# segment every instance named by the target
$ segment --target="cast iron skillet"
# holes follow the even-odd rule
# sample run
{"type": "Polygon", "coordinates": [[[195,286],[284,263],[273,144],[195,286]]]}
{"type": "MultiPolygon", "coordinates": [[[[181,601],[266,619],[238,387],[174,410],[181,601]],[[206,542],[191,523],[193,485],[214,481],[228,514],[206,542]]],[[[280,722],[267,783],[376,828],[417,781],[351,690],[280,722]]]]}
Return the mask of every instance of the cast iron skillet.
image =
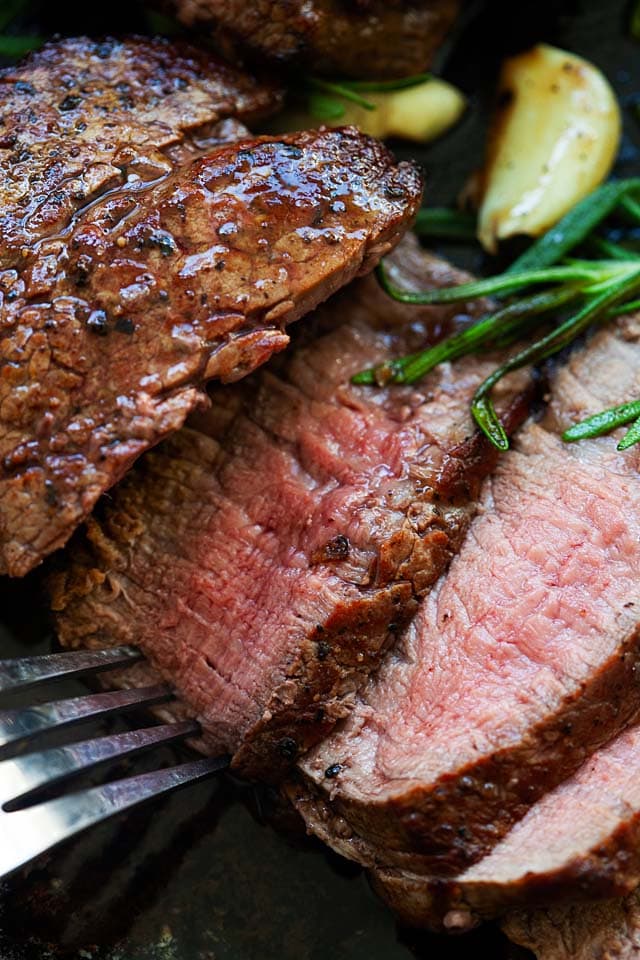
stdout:
{"type": "MultiPolygon", "coordinates": [[[[302,836],[285,839],[263,823],[269,799],[230,781],[204,784],[100,827],[0,888],[0,960],[41,960],[73,957],[88,960],[380,960],[453,960],[521,958],[529,955],[509,945],[494,925],[463,938],[444,938],[398,930],[389,912],[373,897],[361,872],[302,836]]],[[[481,158],[484,128],[497,67],[503,55],[543,39],[592,58],[608,73],[625,106],[627,131],[617,173],[640,175],[637,147],[640,129],[635,113],[636,91],[640,91],[640,47],[626,36],[627,6],[619,0],[552,0],[479,2],[468,7],[464,25],[441,70],[471,96],[470,110],[458,129],[432,147],[416,150],[398,144],[398,153],[416,157],[427,168],[427,202],[450,204],[468,174],[481,158]]],[[[105,4],[64,4],[41,0],[24,26],[42,35],[144,32],[147,25],[137,0],[110,0],[105,4]]],[[[0,656],[48,650],[52,642],[37,572],[22,582],[0,581],[0,656]]],[[[475,269],[482,269],[481,257],[451,247],[442,252],[475,269]]],[[[78,685],[65,687],[64,694],[83,689],[78,685]]]]}

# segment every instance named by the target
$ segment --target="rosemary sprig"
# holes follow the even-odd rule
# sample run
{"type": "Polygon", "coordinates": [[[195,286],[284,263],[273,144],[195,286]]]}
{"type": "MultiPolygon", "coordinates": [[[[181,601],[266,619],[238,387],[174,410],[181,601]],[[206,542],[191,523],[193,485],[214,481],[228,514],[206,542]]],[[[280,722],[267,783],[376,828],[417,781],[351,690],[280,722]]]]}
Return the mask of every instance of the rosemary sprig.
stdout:
{"type": "Polygon", "coordinates": [[[388,92],[411,88],[426,82],[432,79],[432,74],[424,72],[402,78],[389,80],[360,80],[348,81],[346,85],[352,90],[368,92],[388,92]]]}
{"type": "Polygon", "coordinates": [[[324,93],[333,94],[341,99],[350,101],[368,110],[376,110],[375,104],[367,100],[353,88],[353,84],[346,82],[337,82],[329,81],[316,77],[309,77],[308,82],[311,87],[324,93]]]}
{"type": "Polygon", "coordinates": [[[473,398],[471,408],[475,420],[484,433],[499,450],[507,450],[509,446],[508,438],[498,417],[491,399],[491,393],[495,385],[507,374],[528,365],[538,363],[564,348],[590,326],[606,317],[608,309],[631,295],[640,291],[640,264],[636,264],[636,271],[619,284],[614,283],[589,299],[578,313],[570,317],[548,334],[524,350],[520,352],[494,371],[477,390],[473,398]]]}
{"type": "Polygon", "coordinates": [[[623,180],[609,182],[598,188],[573,207],[559,222],[536,241],[517,259],[512,263],[507,272],[516,272],[532,269],[540,269],[556,263],[582,242],[605,219],[616,209],[625,198],[640,191],[640,178],[630,178],[623,180]]]}
{"type": "Polygon", "coordinates": [[[534,270],[530,269],[512,273],[508,271],[500,275],[466,283],[453,287],[420,292],[408,291],[394,285],[391,281],[383,262],[377,266],[376,273],[381,286],[394,300],[408,304],[421,305],[432,305],[462,302],[498,294],[512,293],[533,285],[560,282],[582,281],[594,284],[606,282],[616,275],[623,272],[624,268],[618,261],[574,261],[573,263],[534,270]]]}
{"type": "MultiPolygon", "coordinates": [[[[571,314],[535,342],[494,371],[480,387],[473,398],[472,412],[479,426],[498,449],[508,449],[508,438],[496,414],[491,397],[494,386],[511,371],[540,362],[563,348],[591,325],[636,308],[640,301],[632,299],[640,293],[640,257],[622,246],[600,238],[591,237],[592,244],[607,255],[607,260],[566,259],[566,254],[591,236],[593,229],[622,204],[629,215],[640,217],[640,206],[633,196],[640,193],[640,177],[606,184],[599,188],[573,208],[555,227],[537,241],[502,274],[450,288],[420,292],[405,290],[394,285],[384,265],[380,263],[377,273],[380,284],[389,295],[400,302],[423,305],[455,303],[492,295],[498,297],[523,292],[535,285],[543,285],[547,289],[520,298],[487,315],[471,327],[427,349],[360,372],[352,380],[359,384],[414,383],[440,363],[453,360],[486,347],[512,343],[540,322],[548,322],[550,313],[561,307],[576,306],[571,314]]],[[[640,425],[634,428],[630,432],[632,443],[640,440],[640,425]]],[[[447,222],[439,211],[433,219],[447,222]]]]}
{"type": "MultiPolygon", "coordinates": [[[[41,36],[9,34],[0,33],[0,56],[11,59],[20,57],[42,45],[43,40],[41,36]]],[[[0,11],[0,31],[4,31],[17,18],[28,9],[30,0],[5,0],[0,11]]]]}
{"type": "Polygon", "coordinates": [[[574,442],[579,440],[598,437],[608,433],[617,428],[628,424],[633,421],[633,424],[616,447],[620,451],[627,449],[640,441],[640,399],[605,410],[575,424],[563,433],[563,439],[568,442],[574,442]]]}
{"type": "Polygon", "coordinates": [[[513,342],[511,338],[519,334],[523,325],[523,321],[564,305],[575,299],[580,294],[578,285],[568,284],[557,289],[537,293],[508,305],[496,312],[488,315],[472,326],[426,350],[409,355],[357,374],[352,381],[357,384],[382,385],[390,382],[404,384],[415,383],[440,363],[456,360],[479,349],[513,342]]]}
{"type": "Polygon", "coordinates": [[[476,217],[471,214],[445,208],[424,208],[419,211],[414,224],[414,231],[420,236],[459,240],[473,240],[476,235],[476,217]]]}
{"type": "Polygon", "coordinates": [[[306,83],[310,90],[308,105],[310,114],[319,120],[337,120],[344,116],[345,110],[344,101],[352,102],[368,111],[377,110],[377,104],[361,95],[365,93],[388,92],[404,89],[426,82],[431,78],[431,74],[421,73],[397,80],[381,81],[355,81],[349,80],[331,81],[315,76],[306,76],[306,83]]]}
{"type": "Polygon", "coordinates": [[[21,36],[7,35],[0,35],[0,56],[11,58],[19,58],[24,56],[28,53],[42,45],[44,41],[43,37],[28,35],[21,36]]]}

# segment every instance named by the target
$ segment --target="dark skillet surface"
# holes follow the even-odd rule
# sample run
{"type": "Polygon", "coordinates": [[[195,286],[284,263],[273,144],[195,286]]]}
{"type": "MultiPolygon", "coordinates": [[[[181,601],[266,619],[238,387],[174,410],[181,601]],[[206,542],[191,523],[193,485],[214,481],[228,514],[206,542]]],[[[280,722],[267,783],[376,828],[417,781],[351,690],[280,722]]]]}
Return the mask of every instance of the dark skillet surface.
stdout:
{"type": "MultiPolygon", "coordinates": [[[[372,895],[362,874],[306,838],[284,839],[261,821],[270,799],[229,782],[202,784],[96,829],[0,887],[0,960],[54,960],[66,956],[85,960],[397,960],[455,960],[515,958],[530,956],[510,946],[496,928],[490,926],[466,938],[448,939],[398,930],[391,916],[372,895]]],[[[542,39],[590,57],[605,69],[626,108],[626,135],[617,172],[621,175],[640,174],[640,126],[633,109],[640,96],[640,46],[626,38],[627,4],[616,0],[542,0],[470,4],[466,22],[442,72],[472,96],[469,112],[457,130],[430,148],[398,148],[400,154],[417,157],[427,167],[429,203],[450,203],[481,156],[485,118],[497,66],[503,54],[542,39]]],[[[47,651],[52,643],[37,574],[21,582],[0,581],[0,656],[47,651]]],[[[145,31],[147,22],[135,0],[111,0],[106,4],[55,4],[42,0],[26,26],[42,35],[145,31]]],[[[441,251],[476,269],[483,267],[480,258],[452,248],[441,251]]],[[[82,691],[81,684],[57,686],[56,695],[82,691]]]]}

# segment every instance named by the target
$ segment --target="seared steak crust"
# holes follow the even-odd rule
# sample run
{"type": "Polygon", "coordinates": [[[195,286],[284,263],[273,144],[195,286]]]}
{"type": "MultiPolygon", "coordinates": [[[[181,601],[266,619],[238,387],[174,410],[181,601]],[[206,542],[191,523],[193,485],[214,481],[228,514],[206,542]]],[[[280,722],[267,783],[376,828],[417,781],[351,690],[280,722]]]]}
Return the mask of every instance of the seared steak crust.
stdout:
{"type": "Polygon", "coordinates": [[[548,905],[602,899],[628,894],[640,884],[640,728],[634,727],[592,756],[575,775],[544,796],[487,856],[453,879],[428,881],[425,877],[397,869],[377,869],[374,882],[388,902],[409,923],[440,928],[466,928],[516,906],[548,905]]]}
{"type": "Polygon", "coordinates": [[[451,569],[430,594],[406,634],[365,689],[350,718],[301,762],[308,782],[292,790],[311,828],[342,852],[378,869],[394,869],[428,877],[453,877],[491,850],[537,799],[577,769],[582,761],[628,725],[640,707],[638,597],[640,566],[640,451],[617,452],[611,436],[569,447],[557,435],[572,421],[608,405],[614,383],[621,400],[640,394],[640,328],[635,318],[595,336],[587,348],[576,352],[556,375],[548,414],[542,423],[529,423],[487,482],[481,511],[451,569]]]}
{"type": "MultiPolygon", "coordinates": [[[[372,278],[352,287],[316,315],[316,325],[332,328],[241,386],[213,391],[211,412],[146,457],[89,525],[82,553],[77,543],[53,587],[59,634],[64,645],[139,642],[155,666],[171,680],[202,723],[209,750],[234,752],[234,767],[247,776],[274,779],[349,710],[355,691],[461,544],[482,478],[495,462],[494,452],[471,428],[468,400],[492,362],[472,360],[436,371],[419,386],[381,391],[351,386],[348,378],[361,367],[411,349],[443,328],[453,311],[410,308],[389,302],[372,278]]],[[[405,242],[392,267],[396,279],[417,287],[453,281],[451,272],[405,242]]],[[[524,414],[522,402],[509,410],[512,421],[524,414]]]]}
{"type": "Polygon", "coordinates": [[[212,130],[212,124],[230,113],[253,114],[268,107],[271,98],[251,81],[198,54],[178,53],[163,43],[136,41],[126,44],[68,41],[31,59],[25,68],[3,72],[5,141],[2,153],[6,198],[1,244],[2,378],[0,382],[0,573],[22,575],[64,542],[102,494],[122,475],[141,452],[178,427],[202,398],[207,378],[238,379],[288,343],[284,327],[376,261],[398,239],[415,212],[421,193],[420,178],[409,164],[395,165],[385,147],[353,130],[301,133],[274,140],[258,138],[203,148],[195,133],[226,138],[236,130],[212,130]]]}
{"type": "Polygon", "coordinates": [[[582,903],[513,913],[506,918],[503,924],[504,931],[514,942],[532,951],[537,960],[636,960],[640,954],[640,890],[625,897],[586,905],[582,903]]]}
{"type": "Polygon", "coordinates": [[[165,0],[164,6],[190,27],[205,24],[213,28],[226,46],[229,39],[272,60],[299,63],[308,68],[345,75],[379,78],[406,76],[426,70],[455,19],[460,6],[459,0],[303,0],[258,0],[252,3],[241,0],[165,0]]]}

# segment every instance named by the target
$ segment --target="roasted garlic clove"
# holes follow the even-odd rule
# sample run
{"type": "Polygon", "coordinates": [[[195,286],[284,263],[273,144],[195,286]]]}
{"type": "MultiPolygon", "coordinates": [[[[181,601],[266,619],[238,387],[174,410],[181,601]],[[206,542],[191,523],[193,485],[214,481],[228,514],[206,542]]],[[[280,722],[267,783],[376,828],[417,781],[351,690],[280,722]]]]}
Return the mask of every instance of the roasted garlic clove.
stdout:
{"type": "Polygon", "coordinates": [[[601,71],[582,57],[542,44],[505,62],[500,79],[498,106],[491,126],[482,181],[482,198],[479,213],[478,236],[485,249],[495,253],[498,240],[520,234],[536,236],[544,232],[607,176],[618,149],[621,129],[620,110],[614,93],[601,71]]]}
{"type": "Polygon", "coordinates": [[[343,124],[355,124],[365,133],[382,139],[396,137],[419,142],[427,142],[438,137],[458,121],[465,109],[466,101],[462,93],[452,85],[442,80],[434,78],[407,88],[383,92],[366,92],[362,95],[376,106],[376,110],[368,110],[352,102],[344,102],[345,112],[336,123],[343,124]]]}

